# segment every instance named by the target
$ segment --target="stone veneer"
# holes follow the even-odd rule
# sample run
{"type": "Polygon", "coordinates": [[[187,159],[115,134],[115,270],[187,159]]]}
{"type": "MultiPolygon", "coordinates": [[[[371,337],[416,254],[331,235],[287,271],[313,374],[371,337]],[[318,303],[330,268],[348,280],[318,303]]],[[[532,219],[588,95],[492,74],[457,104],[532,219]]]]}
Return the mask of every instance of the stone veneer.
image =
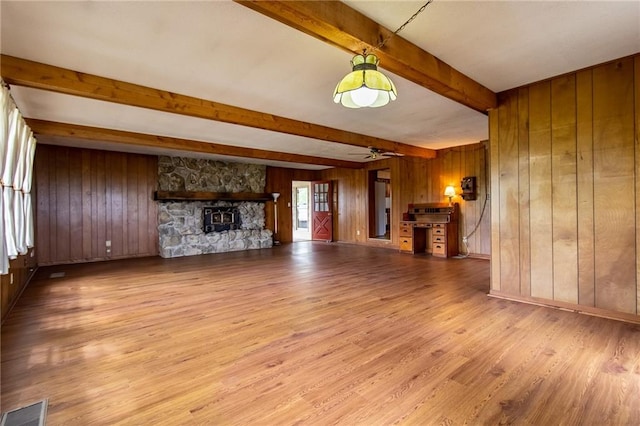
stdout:
{"type": "MultiPolygon", "coordinates": [[[[256,202],[234,202],[214,201],[208,202],[173,201],[159,202],[158,221],[160,255],[165,258],[273,247],[272,230],[265,229],[265,214],[264,203],[256,202]],[[238,208],[241,219],[241,229],[230,231],[203,233],[203,215],[202,211],[204,206],[234,206],[238,208]]],[[[248,192],[259,193],[264,192],[266,176],[266,166],[250,164],[230,163],[201,159],[161,156],[159,160],[159,190],[168,191],[248,192]]]]}

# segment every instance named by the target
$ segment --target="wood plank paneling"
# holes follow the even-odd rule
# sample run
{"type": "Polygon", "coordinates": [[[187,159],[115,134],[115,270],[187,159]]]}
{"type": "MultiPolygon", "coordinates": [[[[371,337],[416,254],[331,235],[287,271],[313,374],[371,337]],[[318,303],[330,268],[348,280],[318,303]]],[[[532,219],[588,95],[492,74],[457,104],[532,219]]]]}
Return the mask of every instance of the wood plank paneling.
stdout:
{"type": "MultiPolygon", "coordinates": [[[[464,153],[462,160],[463,162],[463,170],[460,177],[473,176],[477,176],[478,198],[474,201],[461,201],[461,218],[464,222],[460,237],[468,237],[467,247],[468,253],[479,254],[486,256],[490,255],[490,244],[491,240],[489,224],[490,224],[490,219],[487,214],[489,210],[486,207],[489,202],[487,198],[488,193],[487,188],[486,172],[488,167],[486,163],[486,145],[482,143],[475,146],[476,148],[464,153]]],[[[464,244],[459,245],[464,251],[464,244]]]]}
{"type": "Polygon", "coordinates": [[[83,187],[83,175],[82,164],[83,154],[81,150],[70,149],[68,158],[69,174],[69,228],[70,232],[69,243],[69,257],[74,261],[79,261],[83,259],[83,254],[84,240],[82,207],[83,187]],[[74,178],[80,176],[80,179],[74,178]]]}
{"type": "Polygon", "coordinates": [[[132,257],[157,255],[157,217],[156,206],[151,197],[157,186],[157,158],[139,155],[39,145],[36,155],[35,175],[37,192],[37,202],[36,221],[38,225],[36,246],[39,250],[38,262],[43,265],[70,263],[132,257]],[[106,240],[111,240],[111,253],[107,253],[106,240]]]}
{"type": "Polygon", "coordinates": [[[96,187],[95,195],[92,199],[92,206],[95,202],[97,208],[93,210],[93,214],[97,216],[97,220],[93,221],[96,231],[93,235],[97,235],[97,239],[94,239],[95,243],[94,247],[93,258],[102,259],[106,258],[106,251],[105,242],[108,238],[107,231],[110,233],[110,227],[107,227],[108,219],[107,199],[111,191],[107,185],[107,172],[106,151],[99,151],[94,153],[95,161],[95,171],[96,187]]]}
{"type": "Polygon", "coordinates": [[[110,176],[111,183],[110,188],[111,200],[107,206],[107,211],[111,211],[111,226],[108,228],[111,229],[111,254],[107,248],[107,257],[116,258],[120,257],[124,255],[124,246],[123,237],[126,230],[127,221],[126,212],[126,188],[124,184],[124,176],[126,176],[126,159],[116,153],[107,152],[107,163],[116,171],[110,176]]]}
{"type": "Polygon", "coordinates": [[[129,159],[127,169],[127,216],[128,220],[125,222],[127,227],[126,236],[126,253],[136,253],[139,249],[139,240],[138,229],[140,225],[144,223],[139,214],[139,204],[138,169],[140,166],[142,158],[135,157],[129,159]]]}
{"type": "Polygon", "coordinates": [[[144,230],[150,226],[148,212],[148,205],[150,201],[149,197],[142,196],[146,190],[148,185],[147,176],[148,158],[140,157],[139,159],[139,164],[136,171],[137,185],[135,192],[137,195],[136,200],[137,204],[137,219],[138,217],[137,229],[133,229],[131,232],[132,236],[137,230],[137,236],[136,240],[137,244],[136,251],[146,252],[149,251],[148,239],[144,230]]]}
{"type": "Polygon", "coordinates": [[[457,195],[452,201],[459,204],[460,208],[459,231],[459,250],[465,254],[478,255],[487,258],[490,254],[490,211],[487,198],[488,194],[487,167],[487,143],[482,142],[475,144],[440,150],[438,158],[429,162],[429,173],[427,177],[431,183],[427,202],[445,202],[449,200],[443,194],[445,186],[452,185],[456,188],[457,195]],[[477,200],[462,200],[460,182],[462,178],[467,176],[475,176],[477,184],[477,200]],[[467,238],[467,246],[463,242],[463,236],[467,238]]]}
{"type": "Polygon", "coordinates": [[[625,59],[601,66],[593,69],[593,115],[594,181],[595,272],[596,283],[595,294],[596,307],[630,313],[636,313],[635,232],[635,203],[634,196],[635,180],[633,80],[633,59],[625,59]]]}
{"type": "Polygon", "coordinates": [[[56,197],[50,200],[55,204],[56,208],[55,225],[53,226],[56,230],[57,237],[54,241],[54,252],[56,260],[68,259],[72,260],[70,253],[71,238],[70,227],[71,220],[70,201],[70,179],[69,148],[62,147],[54,155],[57,159],[54,168],[56,175],[56,197]]]}
{"type": "Polygon", "coordinates": [[[529,143],[530,157],[530,233],[536,237],[531,239],[531,296],[553,300],[552,202],[551,165],[551,115],[550,111],[551,95],[549,81],[530,86],[529,95],[530,127],[529,143]]]}
{"type": "Polygon", "coordinates": [[[636,220],[636,313],[640,315],[640,233],[637,229],[640,225],[640,54],[634,58],[634,101],[635,123],[635,196],[636,220]]]}
{"type": "MultiPolygon", "coordinates": [[[[117,183],[117,179],[114,179],[113,173],[109,173],[105,170],[105,218],[104,227],[105,239],[98,242],[99,249],[103,254],[106,259],[111,258],[113,251],[113,226],[108,225],[118,221],[118,218],[113,216],[113,208],[114,198],[118,197],[117,191],[119,190],[113,185],[117,183]],[[111,246],[107,249],[107,240],[111,246]],[[116,193],[114,197],[114,192],[116,193]]],[[[104,163],[109,166],[114,160],[112,157],[113,154],[109,152],[105,152],[104,163]]]]}
{"type": "Polygon", "coordinates": [[[321,179],[334,181],[335,200],[337,204],[337,208],[334,212],[334,241],[344,241],[348,239],[358,242],[365,242],[367,239],[367,197],[365,191],[360,190],[367,187],[367,174],[366,170],[331,169],[321,172],[321,179]]]}
{"type": "Polygon", "coordinates": [[[552,210],[553,266],[554,300],[572,303],[578,303],[577,219],[577,202],[576,198],[577,188],[576,163],[576,96],[575,75],[571,74],[551,80],[551,144],[552,210]]]}
{"type": "Polygon", "coordinates": [[[82,255],[91,257],[92,249],[93,235],[92,216],[98,210],[94,208],[92,201],[93,200],[92,185],[91,151],[87,150],[81,151],[82,159],[82,170],[81,183],[82,187],[81,191],[82,213],[82,255]]]}
{"type": "Polygon", "coordinates": [[[500,179],[500,185],[498,195],[499,207],[499,218],[501,225],[499,231],[500,245],[501,249],[499,253],[500,258],[501,290],[510,293],[520,293],[520,274],[519,267],[520,263],[519,246],[519,201],[518,170],[519,166],[518,151],[518,109],[517,96],[509,96],[500,103],[498,123],[500,127],[499,142],[499,161],[497,166],[500,179]]]}
{"type": "Polygon", "coordinates": [[[10,277],[9,273],[4,275],[0,275],[0,317],[3,321],[8,313],[11,302],[10,294],[10,277]]]}
{"type": "Polygon", "coordinates": [[[499,195],[500,181],[499,174],[497,173],[499,161],[499,144],[500,138],[499,113],[499,109],[490,110],[489,117],[490,155],[491,185],[491,219],[491,252],[493,255],[491,259],[491,291],[501,291],[501,284],[500,241],[500,213],[499,215],[500,205],[499,195]]]}
{"type": "Polygon", "coordinates": [[[504,171],[502,155],[509,153],[516,137],[520,144],[519,160],[520,216],[509,214],[510,207],[501,200],[493,200],[492,207],[501,211],[492,215],[492,227],[510,227],[520,220],[519,248],[530,251],[530,292],[527,291],[527,275],[523,269],[527,255],[520,253],[520,289],[505,287],[503,278],[512,273],[510,233],[501,231],[492,246],[496,252],[500,251],[500,263],[492,262],[492,268],[501,274],[502,280],[492,273],[492,293],[500,296],[582,310],[588,310],[618,317],[637,315],[640,298],[640,229],[640,153],[638,148],[640,121],[640,54],[553,78],[500,94],[499,114],[490,114],[492,158],[492,175],[501,197],[508,192],[503,186],[512,186],[512,176],[504,171]],[[511,135],[511,119],[517,112],[510,112],[513,101],[519,104],[519,135],[511,135]],[[525,226],[527,202],[529,209],[529,235],[525,226]],[[528,155],[525,139],[528,135],[528,155]],[[527,180],[529,192],[526,196],[527,180]]]}
{"type": "Polygon", "coordinates": [[[518,186],[519,196],[518,200],[519,206],[519,260],[520,282],[520,293],[524,295],[531,295],[531,287],[530,222],[530,208],[529,201],[530,197],[529,154],[529,92],[528,88],[522,88],[518,90],[518,186]]]}
{"type": "Polygon", "coordinates": [[[576,81],[577,147],[577,203],[578,239],[578,303],[587,306],[595,306],[594,246],[594,199],[593,187],[594,183],[593,162],[593,109],[592,86],[592,70],[588,69],[577,73],[576,81]]]}
{"type": "MultiPolygon", "coordinates": [[[[48,195],[51,188],[51,180],[50,161],[40,160],[41,156],[38,154],[43,145],[38,144],[36,148],[36,155],[34,159],[34,175],[32,188],[35,190],[35,198],[34,198],[36,209],[34,212],[35,230],[36,239],[40,233],[51,234],[50,222],[52,217],[48,195]]],[[[51,247],[49,242],[44,244],[36,243],[37,254],[40,259],[51,259],[51,247]]]]}
{"type": "MultiPolygon", "coordinates": [[[[482,201],[482,205],[478,211],[478,218],[476,223],[480,222],[479,231],[480,248],[476,253],[482,254],[487,256],[491,256],[491,235],[492,231],[491,218],[491,202],[490,197],[492,181],[490,183],[490,155],[486,149],[482,149],[479,153],[477,165],[478,171],[478,175],[482,179],[478,182],[479,196],[482,201]]],[[[489,146],[488,140],[484,146],[489,146]]]]}

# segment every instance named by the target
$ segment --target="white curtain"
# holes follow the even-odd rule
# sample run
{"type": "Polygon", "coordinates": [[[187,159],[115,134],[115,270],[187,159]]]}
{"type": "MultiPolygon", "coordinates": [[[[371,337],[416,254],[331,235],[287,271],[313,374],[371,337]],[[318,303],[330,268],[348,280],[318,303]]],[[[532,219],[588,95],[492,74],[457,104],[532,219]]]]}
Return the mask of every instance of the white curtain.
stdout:
{"type": "Polygon", "coordinates": [[[0,92],[0,275],[8,274],[9,265],[6,246],[4,227],[4,198],[2,192],[4,185],[2,181],[4,166],[4,160],[6,157],[6,150],[8,138],[9,115],[11,108],[11,102],[9,94],[3,84],[0,92]]]}
{"type": "Polygon", "coordinates": [[[19,254],[23,255],[27,253],[26,236],[25,217],[24,198],[22,190],[24,181],[26,165],[26,157],[28,146],[31,131],[22,119],[19,123],[18,141],[17,160],[13,183],[14,195],[14,207],[13,211],[14,221],[14,232],[16,243],[16,248],[19,254]]]}
{"type": "Polygon", "coordinates": [[[20,127],[18,124],[21,118],[17,109],[14,106],[9,116],[9,131],[6,149],[6,156],[4,160],[4,168],[2,180],[3,187],[4,207],[4,230],[6,246],[6,253],[9,259],[15,259],[18,254],[16,243],[14,213],[14,189],[13,187],[16,165],[18,158],[18,151],[20,127]]]}
{"type": "Polygon", "coordinates": [[[26,168],[22,188],[24,195],[24,212],[26,233],[25,236],[25,241],[27,248],[33,248],[35,243],[34,228],[34,217],[31,196],[30,192],[32,187],[33,167],[36,145],[36,140],[31,131],[30,130],[26,158],[26,168]]]}
{"type": "Polygon", "coordinates": [[[8,274],[8,261],[15,258],[20,254],[26,254],[29,247],[33,247],[34,240],[33,223],[33,213],[30,192],[32,184],[33,162],[36,146],[35,138],[13,102],[7,89],[2,81],[0,104],[0,175],[2,187],[2,194],[0,198],[0,274],[8,274]]]}

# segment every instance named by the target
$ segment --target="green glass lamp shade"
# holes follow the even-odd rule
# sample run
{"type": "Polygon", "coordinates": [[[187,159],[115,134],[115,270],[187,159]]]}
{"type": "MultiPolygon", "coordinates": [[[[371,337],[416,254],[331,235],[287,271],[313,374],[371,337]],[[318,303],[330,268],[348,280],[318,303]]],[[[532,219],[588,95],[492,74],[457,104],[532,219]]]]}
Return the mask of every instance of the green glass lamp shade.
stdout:
{"type": "Polygon", "coordinates": [[[333,97],[335,103],[340,103],[347,108],[378,107],[383,106],[397,98],[397,92],[395,86],[389,78],[377,70],[378,59],[375,55],[371,54],[365,56],[358,54],[351,60],[353,71],[346,75],[337,85],[333,97]]]}

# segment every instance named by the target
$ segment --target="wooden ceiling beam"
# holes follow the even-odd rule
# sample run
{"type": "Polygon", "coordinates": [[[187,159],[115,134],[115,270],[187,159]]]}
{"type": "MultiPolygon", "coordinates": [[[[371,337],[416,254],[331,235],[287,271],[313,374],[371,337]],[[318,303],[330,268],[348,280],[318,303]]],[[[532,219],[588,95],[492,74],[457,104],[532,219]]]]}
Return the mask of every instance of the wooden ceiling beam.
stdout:
{"type": "Polygon", "coordinates": [[[436,158],[436,151],[393,141],[337,129],[260,112],[125,82],[10,56],[0,54],[0,72],[5,83],[104,101],[139,107],[177,114],[256,128],[360,147],[374,147],[382,150],[410,156],[426,158],[436,158]]]}
{"type": "Polygon", "coordinates": [[[295,154],[232,146],[170,137],[93,127],[26,118],[25,120],[36,136],[41,135],[105,142],[134,146],[169,149],[217,155],[243,157],[303,164],[307,164],[356,169],[363,168],[364,163],[295,154]]]}
{"type": "MultiPolygon", "coordinates": [[[[339,1],[279,1],[233,0],[238,3],[296,29],[355,54],[362,53],[364,49],[371,51],[383,40],[391,36],[393,32],[339,1]]],[[[484,86],[412,43],[397,35],[390,38],[383,47],[375,52],[380,60],[380,66],[389,71],[446,97],[478,111],[485,113],[497,105],[496,94],[484,86]]]]}

